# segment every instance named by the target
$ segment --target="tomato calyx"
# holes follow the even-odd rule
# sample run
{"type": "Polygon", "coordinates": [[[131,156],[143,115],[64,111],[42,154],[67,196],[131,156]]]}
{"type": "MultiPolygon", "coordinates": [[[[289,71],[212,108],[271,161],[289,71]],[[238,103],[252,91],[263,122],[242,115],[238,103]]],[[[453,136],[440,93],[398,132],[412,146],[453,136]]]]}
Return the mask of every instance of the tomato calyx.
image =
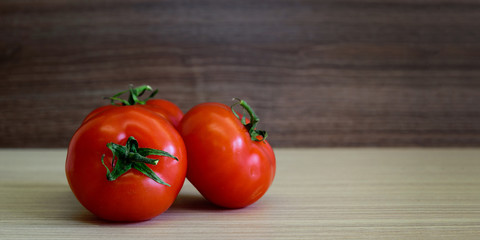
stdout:
{"type": "Polygon", "coordinates": [[[110,99],[112,105],[119,105],[114,101],[119,101],[123,106],[130,105],[140,104],[141,105],[145,105],[147,100],[151,99],[152,98],[158,93],[158,89],[153,90],[149,85],[144,85],[134,88],[131,84],[129,90],[118,93],[111,97],[106,97],[106,99],[110,99]],[[147,91],[154,91],[144,100],[140,100],[139,97],[140,97],[147,91]],[[127,100],[120,98],[120,96],[127,92],[131,93],[130,94],[128,100],[127,100]]]}
{"type": "Polygon", "coordinates": [[[105,155],[102,155],[101,161],[107,172],[106,176],[108,181],[113,181],[131,169],[135,169],[139,171],[156,182],[170,187],[170,185],[157,176],[155,172],[146,165],[147,164],[156,165],[159,160],[155,159],[147,158],[148,155],[166,156],[167,157],[172,158],[178,161],[178,158],[165,151],[149,148],[139,148],[137,140],[133,136],[129,137],[125,146],[120,145],[112,142],[108,143],[107,147],[111,150],[113,155],[112,160],[112,171],[108,168],[104,162],[105,155]]]}
{"type": "Polygon", "coordinates": [[[250,106],[243,100],[237,98],[233,98],[232,100],[237,102],[232,105],[231,109],[233,113],[241,122],[245,127],[249,133],[252,141],[263,141],[267,138],[268,134],[265,130],[257,130],[256,127],[260,119],[258,117],[250,106]],[[237,105],[239,105],[242,107],[246,110],[250,117],[249,121],[251,122],[247,123],[246,122],[245,116],[240,117],[233,108],[237,105]]]}

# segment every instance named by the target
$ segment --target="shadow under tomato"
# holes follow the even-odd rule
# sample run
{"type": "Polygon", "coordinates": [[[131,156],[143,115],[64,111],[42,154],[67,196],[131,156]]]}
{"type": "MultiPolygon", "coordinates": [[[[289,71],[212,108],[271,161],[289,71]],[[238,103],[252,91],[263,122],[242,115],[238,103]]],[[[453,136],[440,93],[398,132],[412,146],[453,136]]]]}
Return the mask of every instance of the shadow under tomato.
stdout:
{"type": "Polygon", "coordinates": [[[214,212],[231,211],[235,211],[235,209],[228,209],[219,207],[211,203],[204,198],[200,195],[181,192],[177,197],[175,201],[169,209],[160,215],[150,220],[143,221],[137,222],[117,222],[104,220],[97,217],[85,209],[79,210],[74,217],[75,220],[86,224],[114,227],[117,226],[133,225],[144,226],[148,225],[153,224],[158,221],[169,221],[177,219],[178,217],[183,215],[180,213],[191,212],[214,212]]]}
{"type": "Polygon", "coordinates": [[[198,192],[195,193],[187,191],[180,191],[180,192],[176,199],[169,209],[160,215],[150,220],[135,222],[119,222],[104,220],[96,216],[81,206],[79,202],[75,198],[71,192],[69,192],[69,204],[77,207],[71,211],[70,216],[73,220],[86,224],[104,226],[109,226],[113,227],[121,225],[140,225],[138,226],[148,225],[152,222],[159,221],[170,221],[182,216],[182,213],[191,212],[234,212],[241,209],[232,209],[220,207],[211,203],[207,200],[198,192]]]}
{"type": "Polygon", "coordinates": [[[84,224],[113,227],[117,226],[119,227],[132,225],[136,225],[140,226],[149,224],[151,219],[150,219],[143,221],[135,221],[131,222],[125,221],[111,221],[99,218],[86,210],[86,211],[81,214],[77,215],[77,216],[76,220],[83,223],[84,224]]]}
{"type": "Polygon", "coordinates": [[[184,193],[180,192],[175,201],[172,205],[167,211],[173,212],[178,211],[228,211],[232,209],[223,208],[215,205],[206,200],[204,197],[199,194],[184,193]]]}
{"type": "MultiPolygon", "coordinates": [[[[169,219],[173,216],[176,216],[176,213],[196,211],[199,212],[212,212],[231,211],[235,211],[235,209],[230,209],[219,207],[213,204],[208,201],[202,196],[198,194],[184,193],[180,192],[176,199],[169,209],[160,215],[150,220],[165,220],[169,219]]],[[[117,222],[104,220],[97,217],[85,209],[78,209],[77,213],[72,217],[77,221],[88,224],[105,226],[128,225],[143,225],[147,223],[152,221],[147,220],[138,222],[117,222]]]]}

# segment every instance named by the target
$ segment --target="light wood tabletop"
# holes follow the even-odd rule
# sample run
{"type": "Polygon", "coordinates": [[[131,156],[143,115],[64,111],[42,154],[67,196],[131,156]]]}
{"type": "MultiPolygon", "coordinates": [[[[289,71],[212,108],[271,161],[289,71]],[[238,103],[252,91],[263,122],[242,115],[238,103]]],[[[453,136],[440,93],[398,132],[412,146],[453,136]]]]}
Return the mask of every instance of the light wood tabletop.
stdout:
{"type": "Polygon", "coordinates": [[[368,148],[346,149],[298,149],[275,149],[277,160],[277,175],[272,186],[263,198],[251,206],[236,210],[218,209],[204,200],[190,183],[186,182],[175,203],[163,214],[149,221],[134,223],[113,223],[99,220],[82,207],[69,189],[64,172],[66,150],[26,149],[0,149],[0,239],[225,239],[480,239],[480,149],[380,149],[368,148]]]}

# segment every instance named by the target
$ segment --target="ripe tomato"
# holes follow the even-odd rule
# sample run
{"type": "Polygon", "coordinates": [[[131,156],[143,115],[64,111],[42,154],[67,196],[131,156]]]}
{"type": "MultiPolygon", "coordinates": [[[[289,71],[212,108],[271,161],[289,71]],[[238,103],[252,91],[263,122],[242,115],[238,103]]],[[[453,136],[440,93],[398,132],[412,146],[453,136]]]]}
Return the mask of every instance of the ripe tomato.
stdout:
{"type": "Polygon", "coordinates": [[[130,96],[128,101],[118,98],[122,94],[127,92],[125,91],[117,94],[111,98],[112,104],[100,107],[94,110],[87,115],[83,121],[84,122],[88,121],[92,117],[99,113],[109,109],[121,106],[138,104],[138,105],[146,108],[160,115],[165,118],[177,129],[180,122],[183,116],[183,113],[179,107],[173,103],[169,101],[162,99],[149,99],[155,96],[158,90],[156,90],[149,96],[147,101],[142,101],[138,99],[146,91],[152,91],[152,87],[146,85],[135,88],[130,88],[130,96]],[[120,101],[122,104],[115,104],[114,101],[120,101]]]}
{"type": "Polygon", "coordinates": [[[178,129],[178,127],[183,116],[183,113],[178,106],[171,102],[163,99],[151,99],[147,101],[146,102],[145,107],[149,108],[150,110],[154,111],[162,116],[168,120],[174,127],[178,129]]]}
{"type": "Polygon", "coordinates": [[[240,100],[240,105],[245,108],[250,115],[251,123],[246,121],[235,113],[232,108],[220,103],[204,103],[196,106],[186,113],[181,122],[179,129],[187,148],[188,160],[187,178],[206,199],[217,205],[228,208],[240,208],[252,204],[264,195],[274,179],[276,164],[274,153],[269,143],[265,140],[266,132],[255,129],[258,119],[253,111],[244,101],[240,100]]]}
{"type": "Polygon", "coordinates": [[[153,111],[140,105],[116,106],[105,109],[92,116],[80,126],[73,136],[69,145],[66,162],[66,176],[71,189],[76,197],[82,205],[94,214],[101,218],[114,221],[140,221],[150,219],[160,214],[168,209],[174,201],[183,185],[186,174],[187,166],[186,151],[184,143],[180,135],[168,121],[153,111]]]}

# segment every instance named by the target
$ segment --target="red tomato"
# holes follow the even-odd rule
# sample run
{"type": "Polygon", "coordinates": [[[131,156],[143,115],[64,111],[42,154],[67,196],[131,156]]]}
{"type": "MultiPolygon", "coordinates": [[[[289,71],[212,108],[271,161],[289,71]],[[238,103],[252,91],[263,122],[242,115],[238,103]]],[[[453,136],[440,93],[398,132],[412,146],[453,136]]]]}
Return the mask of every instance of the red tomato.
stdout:
{"type": "Polygon", "coordinates": [[[151,99],[145,102],[147,103],[144,106],[157,113],[167,119],[174,127],[178,129],[178,127],[183,116],[183,113],[178,106],[171,102],[166,100],[160,99],[151,99]]]}
{"type": "Polygon", "coordinates": [[[108,110],[112,108],[119,107],[123,106],[121,105],[117,105],[109,104],[111,105],[107,105],[99,107],[95,109],[86,116],[83,121],[82,124],[91,119],[91,118],[99,113],[104,112],[102,111],[108,110]]]}
{"type": "Polygon", "coordinates": [[[140,221],[150,219],[160,214],[168,209],[174,201],[183,185],[187,169],[186,148],[180,135],[168,121],[154,112],[140,105],[131,106],[118,106],[107,108],[91,117],[81,125],[74,135],[69,145],[66,162],[66,176],[72,191],[81,204],[94,214],[101,218],[114,221],[140,221]]]}
{"type": "MultiPolygon", "coordinates": [[[[87,115],[83,121],[84,122],[88,121],[92,117],[99,113],[109,109],[126,105],[132,105],[137,104],[150,110],[155,112],[165,118],[177,129],[180,122],[183,116],[183,113],[179,107],[173,103],[169,101],[161,99],[150,99],[146,101],[142,101],[138,100],[139,94],[143,94],[142,90],[144,91],[149,90],[153,90],[148,86],[142,86],[130,89],[130,94],[138,95],[133,99],[130,97],[132,100],[131,102],[123,100],[123,105],[121,104],[113,104],[113,101],[118,100],[122,101],[121,99],[116,98],[120,93],[111,98],[112,104],[100,107],[94,110],[87,115]]],[[[149,98],[156,94],[156,91],[149,97],[149,98]]]]}
{"type": "Polygon", "coordinates": [[[251,123],[243,122],[234,113],[230,107],[219,103],[204,103],[196,106],[186,113],[181,122],[179,129],[187,148],[188,162],[187,178],[206,199],[217,205],[228,208],[240,208],[252,204],[264,195],[274,179],[276,164],[274,153],[269,143],[265,139],[266,133],[255,129],[258,119],[245,102],[241,100],[240,104],[249,111],[251,123]]]}

